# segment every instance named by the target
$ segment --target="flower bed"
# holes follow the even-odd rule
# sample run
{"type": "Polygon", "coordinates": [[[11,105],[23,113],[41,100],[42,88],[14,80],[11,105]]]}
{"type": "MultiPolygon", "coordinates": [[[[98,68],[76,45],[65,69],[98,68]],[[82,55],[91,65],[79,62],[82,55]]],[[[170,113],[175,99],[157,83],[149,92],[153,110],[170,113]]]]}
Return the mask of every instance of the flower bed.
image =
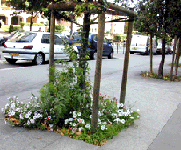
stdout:
{"type": "MultiPolygon", "coordinates": [[[[99,100],[98,123],[97,129],[95,133],[90,133],[91,123],[91,109],[88,110],[88,113],[82,113],[81,109],[78,111],[74,110],[69,112],[70,113],[63,117],[65,118],[61,118],[61,116],[57,117],[58,111],[53,107],[46,107],[47,109],[45,112],[44,107],[44,103],[34,96],[32,96],[31,101],[27,103],[20,102],[16,96],[9,98],[9,102],[2,109],[2,113],[3,111],[5,117],[5,121],[8,121],[11,125],[15,126],[19,126],[29,128],[37,128],[43,130],[47,130],[57,132],[61,134],[61,135],[65,135],[75,139],[79,139],[84,141],[95,145],[100,146],[104,145],[108,139],[113,138],[113,136],[118,134],[122,129],[127,127],[132,124],[133,124],[135,119],[139,118],[139,115],[137,111],[133,111],[128,107],[121,103],[117,103],[117,98],[110,99],[109,97],[100,95],[99,100]]],[[[88,103],[86,107],[82,109],[90,108],[88,103]]]]}

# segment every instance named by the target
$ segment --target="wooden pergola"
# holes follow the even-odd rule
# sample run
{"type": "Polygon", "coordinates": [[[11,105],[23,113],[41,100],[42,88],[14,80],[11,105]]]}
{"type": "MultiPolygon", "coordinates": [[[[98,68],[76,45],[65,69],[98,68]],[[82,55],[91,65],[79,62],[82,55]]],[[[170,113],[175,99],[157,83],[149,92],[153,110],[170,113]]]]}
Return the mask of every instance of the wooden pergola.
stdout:
{"type": "MultiPolygon", "coordinates": [[[[98,109],[98,101],[100,86],[101,75],[102,55],[104,37],[105,23],[105,13],[108,14],[125,16],[129,17],[124,20],[122,18],[114,20],[111,20],[111,22],[121,22],[126,21],[128,22],[128,26],[126,44],[126,50],[124,62],[124,66],[122,78],[121,89],[120,98],[120,102],[123,103],[125,102],[126,90],[127,76],[129,60],[129,55],[131,39],[133,27],[134,16],[136,15],[134,11],[133,10],[129,10],[123,7],[107,2],[108,7],[109,9],[104,12],[101,12],[101,14],[99,14],[98,23],[98,36],[97,53],[96,68],[94,81],[93,94],[93,112],[92,117],[96,119],[92,119],[92,123],[93,129],[92,127],[91,132],[94,132],[96,127],[97,127],[98,109]]],[[[51,4],[47,7],[51,10],[51,15],[50,36],[50,48],[49,61],[49,65],[50,71],[49,69],[49,74],[51,75],[55,74],[51,71],[51,69],[54,65],[54,38],[55,18],[54,13],[57,11],[75,11],[75,6],[84,4],[80,2],[79,3],[71,2],[65,2],[63,3],[59,3],[51,4]]],[[[92,3],[96,6],[101,6],[101,3],[95,2],[86,2],[88,3],[92,3]]],[[[97,12],[91,11],[92,14],[95,14],[97,12]]],[[[51,80],[49,77],[49,82],[51,82],[51,80]]]]}

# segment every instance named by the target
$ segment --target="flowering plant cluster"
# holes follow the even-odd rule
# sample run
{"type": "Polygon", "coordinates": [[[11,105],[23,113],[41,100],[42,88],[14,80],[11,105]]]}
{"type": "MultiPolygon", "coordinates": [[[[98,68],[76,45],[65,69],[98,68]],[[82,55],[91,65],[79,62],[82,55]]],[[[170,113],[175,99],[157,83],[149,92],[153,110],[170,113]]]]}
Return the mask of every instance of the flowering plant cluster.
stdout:
{"type": "Polygon", "coordinates": [[[115,97],[111,99],[105,95],[103,96],[100,95],[99,98],[98,124],[97,132],[93,134],[90,133],[92,115],[91,115],[91,109],[87,110],[87,115],[79,111],[74,110],[69,112],[69,115],[65,114],[64,118],[57,118],[56,115],[57,113],[53,107],[49,107],[45,112],[43,103],[38,100],[35,96],[32,96],[31,101],[27,103],[20,102],[16,96],[9,98],[9,102],[1,109],[5,116],[5,120],[9,122],[15,126],[21,126],[33,128],[46,129],[52,131],[56,131],[58,130],[61,134],[70,136],[70,137],[83,140],[90,143],[95,144],[101,145],[101,142],[106,139],[111,138],[123,129],[123,128],[133,124],[135,119],[139,118],[139,115],[137,111],[133,111],[128,107],[122,103],[118,103],[115,97]],[[59,122],[59,124],[56,123],[59,122]]]}

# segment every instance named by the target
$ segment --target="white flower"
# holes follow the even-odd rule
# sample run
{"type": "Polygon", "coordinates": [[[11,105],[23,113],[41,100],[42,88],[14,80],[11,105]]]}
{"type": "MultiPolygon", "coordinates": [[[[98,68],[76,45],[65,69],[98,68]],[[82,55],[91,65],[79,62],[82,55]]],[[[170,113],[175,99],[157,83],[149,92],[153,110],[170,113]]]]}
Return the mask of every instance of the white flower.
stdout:
{"type": "Polygon", "coordinates": [[[105,125],[108,123],[104,122],[101,124],[105,125]]]}
{"type": "Polygon", "coordinates": [[[35,123],[34,119],[30,119],[31,124],[34,124],[35,123]]]}
{"type": "Polygon", "coordinates": [[[15,115],[15,111],[11,111],[10,113],[12,114],[9,116],[14,116],[15,115]]]}
{"type": "Polygon", "coordinates": [[[1,108],[1,110],[4,114],[5,111],[4,108],[1,108]]]}
{"type": "Polygon", "coordinates": [[[81,112],[77,112],[79,113],[76,115],[81,116],[81,112]]]}
{"type": "Polygon", "coordinates": [[[119,121],[123,124],[125,124],[126,121],[124,120],[126,119],[122,119],[119,121]]]}
{"type": "Polygon", "coordinates": [[[81,126],[79,129],[79,132],[81,132],[83,128],[81,126]]]}
{"type": "Polygon", "coordinates": [[[80,123],[82,123],[82,119],[80,118],[79,118],[76,120],[80,123]]]}
{"type": "Polygon", "coordinates": [[[84,119],[80,119],[82,120],[82,124],[86,124],[85,123],[84,119]]]}
{"type": "Polygon", "coordinates": [[[29,110],[27,114],[30,116],[32,114],[31,110],[30,112],[29,110]]]}
{"type": "Polygon", "coordinates": [[[98,116],[102,116],[102,114],[99,110],[98,112],[98,116]]]}
{"type": "Polygon", "coordinates": [[[73,111],[73,118],[77,118],[75,117],[77,116],[76,111],[73,111]]]}
{"type": "Polygon", "coordinates": [[[73,123],[73,126],[76,126],[76,123],[73,123]]]}
{"type": "Polygon", "coordinates": [[[51,116],[48,116],[48,119],[51,119],[51,116]]]}
{"type": "Polygon", "coordinates": [[[49,124],[49,127],[52,128],[53,126],[53,124],[49,124]]]}
{"type": "Polygon", "coordinates": [[[117,103],[117,107],[119,108],[120,107],[124,107],[124,104],[122,103],[117,103]]]}
{"type": "Polygon", "coordinates": [[[37,103],[37,107],[40,107],[40,103],[37,103]]]}
{"type": "Polygon", "coordinates": [[[27,113],[26,115],[25,113],[25,118],[29,118],[30,115],[27,113]]]}
{"type": "Polygon", "coordinates": [[[117,113],[113,113],[112,116],[116,118],[117,118],[117,113]]]}
{"type": "Polygon", "coordinates": [[[101,124],[101,120],[99,118],[98,120],[98,124],[101,124]]]}
{"type": "Polygon", "coordinates": [[[14,110],[20,112],[21,109],[20,108],[16,108],[16,110],[14,110]]]}
{"type": "Polygon", "coordinates": [[[30,125],[30,121],[28,119],[27,124],[30,125]]]}
{"type": "Polygon", "coordinates": [[[21,114],[19,115],[20,119],[24,119],[23,114],[21,114]]]}
{"type": "Polygon", "coordinates": [[[105,130],[105,125],[101,125],[101,130],[105,130]]]}
{"type": "Polygon", "coordinates": [[[70,119],[65,119],[65,124],[68,124],[69,120],[70,119]]]}
{"type": "Polygon", "coordinates": [[[15,107],[15,103],[12,103],[11,106],[12,109],[16,108],[15,107]]]}
{"type": "Polygon", "coordinates": [[[138,112],[141,110],[137,109],[137,113],[138,112]]]}
{"type": "Polygon", "coordinates": [[[14,96],[12,98],[13,100],[17,100],[15,99],[18,97],[14,96]]]}
{"type": "Polygon", "coordinates": [[[86,128],[90,129],[90,124],[86,124],[85,127],[86,128]]]}
{"type": "Polygon", "coordinates": [[[37,118],[41,118],[42,116],[42,114],[38,113],[37,116],[37,118]]]}
{"type": "Polygon", "coordinates": [[[130,119],[134,119],[134,117],[130,117],[130,119]]]}
{"type": "Polygon", "coordinates": [[[69,118],[69,121],[73,121],[73,118],[69,118]]]}
{"type": "Polygon", "coordinates": [[[90,118],[92,118],[92,115],[90,115],[90,118]]]}
{"type": "Polygon", "coordinates": [[[33,116],[34,121],[36,118],[37,120],[37,116],[33,116]]]}
{"type": "Polygon", "coordinates": [[[118,116],[124,116],[124,112],[120,112],[119,111],[118,116]]]}
{"type": "Polygon", "coordinates": [[[137,116],[137,118],[140,118],[140,116],[137,116]]]}
{"type": "Polygon", "coordinates": [[[6,109],[9,107],[9,103],[8,102],[5,106],[5,110],[6,109]]]}
{"type": "Polygon", "coordinates": [[[120,119],[120,118],[117,118],[112,121],[119,123],[118,122],[122,121],[120,119]]]}

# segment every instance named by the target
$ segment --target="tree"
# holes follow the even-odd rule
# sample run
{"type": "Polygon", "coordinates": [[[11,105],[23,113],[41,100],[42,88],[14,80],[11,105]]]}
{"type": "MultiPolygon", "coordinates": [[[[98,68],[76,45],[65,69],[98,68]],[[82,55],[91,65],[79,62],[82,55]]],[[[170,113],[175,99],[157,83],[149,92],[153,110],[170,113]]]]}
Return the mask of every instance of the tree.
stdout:
{"type": "Polygon", "coordinates": [[[147,2],[146,4],[142,2],[140,2],[138,6],[139,7],[138,12],[138,14],[135,20],[134,27],[134,28],[140,32],[147,34],[151,35],[150,36],[150,42],[149,40],[150,44],[149,43],[150,47],[150,73],[154,72],[153,71],[153,62],[152,45],[152,39],[155,34],[156,34],[157,28],[157,20],[155,19],[157,16],[157,15],[154,10],[153,7],[153,3],[147,2]]]}
{"type": "Polygon", "coordinates": [[[41,14],[42,8],[44,8],[48,6],[48,2],[50,1],[36,0],[26,0],[28,1],[20,0],[11,0],[10,3],[11,6],[13,6],[13,8],[17,10],[21,10],[31,14],[32,16],[30,22],[30,31],[32,31],[33,19],[40,11],[41,14]]]}

